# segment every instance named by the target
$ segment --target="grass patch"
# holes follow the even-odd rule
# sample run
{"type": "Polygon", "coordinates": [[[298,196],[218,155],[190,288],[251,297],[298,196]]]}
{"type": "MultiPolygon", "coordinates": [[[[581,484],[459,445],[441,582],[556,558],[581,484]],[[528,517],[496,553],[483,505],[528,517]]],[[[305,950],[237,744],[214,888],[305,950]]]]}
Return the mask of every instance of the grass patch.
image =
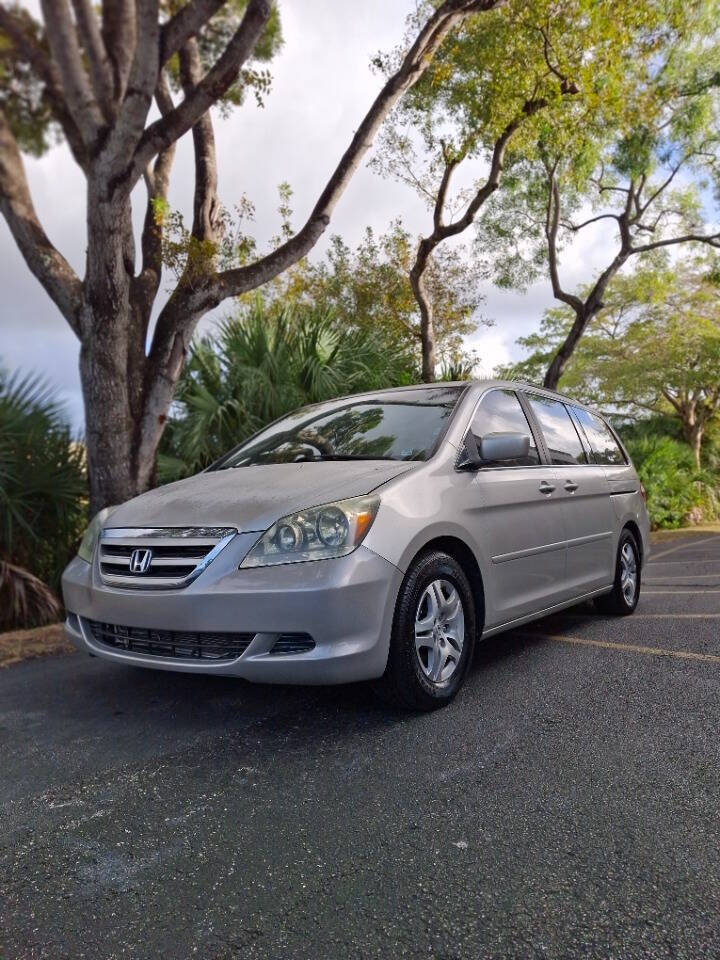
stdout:
{"type": "Polygon", "coordinates": [[[64,638],[62,624],[54,624],[45,627],[16,631],[0,633],[0,668],[8,667],[25,660],[48,656],[64,655],[76,652],[76,648],[64,638]]]}
{"type": "Polygon", "coordinates": [[[654,531],[651,535],[651,542],[662,542],[668,540],[674,539],[678,536],[685,536],[689,534],[705,535],[717,533],[720,533],[720,522],[709,523],[670,529],[654,531]]]}

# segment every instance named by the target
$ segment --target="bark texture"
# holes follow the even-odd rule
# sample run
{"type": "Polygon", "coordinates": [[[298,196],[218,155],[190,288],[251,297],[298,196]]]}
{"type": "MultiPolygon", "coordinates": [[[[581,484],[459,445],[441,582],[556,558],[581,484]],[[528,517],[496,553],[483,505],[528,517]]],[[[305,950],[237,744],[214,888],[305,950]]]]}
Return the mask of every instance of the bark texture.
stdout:
{"type": "Polygon", "coordinates": [[[249,0],[236,30],[214,63],[204,72],[196,39],[229,0],[189,0],[161,23],[159,0],[102,0],[100,9],[88,0],[40,0],[45,28],[29,29],[27,16],[9,4],[0,5],[0,30],[42,88],[42,94],[87,180],[87,252],[84,277],[80,278],[48,238],[33,205],[20,152],[9,122],[0,109],[0,209],[26,262],[79,339],[92,510],[123,501],[147,489],[153,482],[157,450],[197,320],[221,301],[261,286],[306,255],[327,227],[335,207],[388,112],[423,73],[445,36],[469,15],[497,7],[505,0],[444,0],[421,28],[404,58],[370,105],[302,228],[270,254],[242,267],[219,271],[216,254],[222,232],[211,109],[235,83],[267,27],[273,11],[272,0],[249,0]],[[166,200],[176,141],[191,131],[196,162],[191,242],[204,253],[189,260],[158,319],[148,344],[151,316],[162,279],[163,220],[158,214],[166,200]],[[146,182],[147,200],[139,252],[133,235],[131,193],[141,177],[146,182]],[[176,104],[168,88],[164,64],[177,53],[183,92],[176,104]],[[148,122],[153,100],[159,111],[158,119],[148,122]]]}

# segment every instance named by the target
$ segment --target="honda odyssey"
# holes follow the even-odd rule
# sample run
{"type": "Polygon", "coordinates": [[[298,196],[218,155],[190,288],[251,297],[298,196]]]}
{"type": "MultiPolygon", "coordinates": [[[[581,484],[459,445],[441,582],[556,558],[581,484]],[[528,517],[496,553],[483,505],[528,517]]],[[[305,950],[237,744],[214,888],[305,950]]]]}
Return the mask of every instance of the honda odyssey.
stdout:
{"type": "Polygon", "coordinates": [[[626,615],[636,609],[648,548],[649,525],[641,483],[620,440],[603,416],[564,396],[516,382],[486,381],[473,383],[439,383],[352,396],[303,408],[269,425],[201,474],[151,491],[96,515],[63,578],[67,633],[82,651],[117,662],[161,669],[236,676],[259,682],[326,684],[373,679],[384,694],[412,709],[431,709],[451,701],[465,678],[478,641],[590,598],[603,613],[626,615]]]}

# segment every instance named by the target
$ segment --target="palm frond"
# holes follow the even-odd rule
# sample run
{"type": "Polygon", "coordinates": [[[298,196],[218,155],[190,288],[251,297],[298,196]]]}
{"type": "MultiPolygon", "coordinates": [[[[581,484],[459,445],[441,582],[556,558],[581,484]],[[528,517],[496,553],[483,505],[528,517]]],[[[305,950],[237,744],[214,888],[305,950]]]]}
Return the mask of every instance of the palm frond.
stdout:
{"type": "Polygon", "coordinates": [[[296,408],[351,393],[410,382],[406,357],[394,355],[369,329],[342,329],[331,314],[306,307],[275,306],[271,309],[259,298],[219,324],[213,337],[207,336],[193,344],[161,450],[160,470],[163,479],[175,479],[196,472],[269,423],[296,408]]]}
{"type": "Polygon", "coordinates": [[[59,618],[61,608],[55,594],[44,582],[22,567],[5,561],[0,561],[0,628],[36,626],[55,621],[59,618]]]}

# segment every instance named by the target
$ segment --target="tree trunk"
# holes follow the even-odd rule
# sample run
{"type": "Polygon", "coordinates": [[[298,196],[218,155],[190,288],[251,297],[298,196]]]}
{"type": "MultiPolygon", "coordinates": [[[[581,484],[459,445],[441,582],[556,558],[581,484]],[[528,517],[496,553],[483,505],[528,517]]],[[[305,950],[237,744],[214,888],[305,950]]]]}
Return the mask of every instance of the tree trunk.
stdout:
{"type": "Polygon", "coordinates": [[[697,469],[701,469],[701,457],[702,445],[704,434],[704,424],[698,421],[693,412],[683,422],[683,430],[684,436],[691,448],[697,469]]]}
{"type": "Polygon", "coordinates": [[[91,509],[93,513],[105,506],[119,504],[150,489],[154,483],[157,452],[184,360],[184,352],[178,357],[175,351],[149,375],[149,362],[133,346],[143,331],[138,312],[132,303],[128,302],[112,312],[117,326],[107,323],[107,305],[86,306],[87,317],[95,332],[82,343],[80,353],[80,370],[86,421],[86,440],[91,509]],[[146,384],[141,380],[147,371],[146,384]]]}
{"type": "Polygon", "coordinates": [[[565,340],[556,353],[549,366],[544,379],[543,386],[552,390],[557,390],[559,382],[572,356],[576,346],[593,315],[593,312],[576,310],[576,318],[565,340]]]}
{"type": "Polygon", "coordinates": [[[92,510],[121,502],[137,492],[133,480],[133,444],[135,428],[131,408],[137,371],[129,364],[129,343],[136,330],[130,295],[134,264],[134,243],[129,199],[111,196],[101,178],[90,176],[88,182],[87,205],[88,236],[94,239],[88,245],[86,278],[83,285],[83,304],[81,312],[81,329],[80,372],[86,419],[86,438],[92,510]]]}
{"type": "Polygon", "coordinates": [[[428,297],[425,282],[425,273],[431,250],[429,237],[419,242],[416,258],[409,276],[411,287],[420,311],[420,334],[422,358],[422,382],[431,383],[435,381],[436,352],[436,340],[432,305],[428,297]]]}
{"type": "Polygon", "coordinates": [[[125,365],[126,345],[117,343],[116,338],[92,336],[80,348],[80,370],[86,420],[86,443],[90,490],[90,506],[93,514],[106,505],[117,505],[135,496],[139,491],[136,481],[134,465],[134,442],[137,426],[130,413],[125,365]]]}
{"type": "Polygon", "coordinates": [[[112,194],[102,178],[91,177],[88,184],[88,235],[98,239],[88,247],[86,279],[83,286],[80,326],[80,372],[86,420],[86,440],[91,509],[93,513],[105,506],[119,504],[149,489],[153,484],[157,449],[184,358],[171,351],[171,356],[154,357],[152,364],[146,354],[146,339],[153,294],[135,282],[135,254],[130,201],[125,193],[112,194]],[[163,385],[163,404],[157,404],[158,383],[163,385]]]}

